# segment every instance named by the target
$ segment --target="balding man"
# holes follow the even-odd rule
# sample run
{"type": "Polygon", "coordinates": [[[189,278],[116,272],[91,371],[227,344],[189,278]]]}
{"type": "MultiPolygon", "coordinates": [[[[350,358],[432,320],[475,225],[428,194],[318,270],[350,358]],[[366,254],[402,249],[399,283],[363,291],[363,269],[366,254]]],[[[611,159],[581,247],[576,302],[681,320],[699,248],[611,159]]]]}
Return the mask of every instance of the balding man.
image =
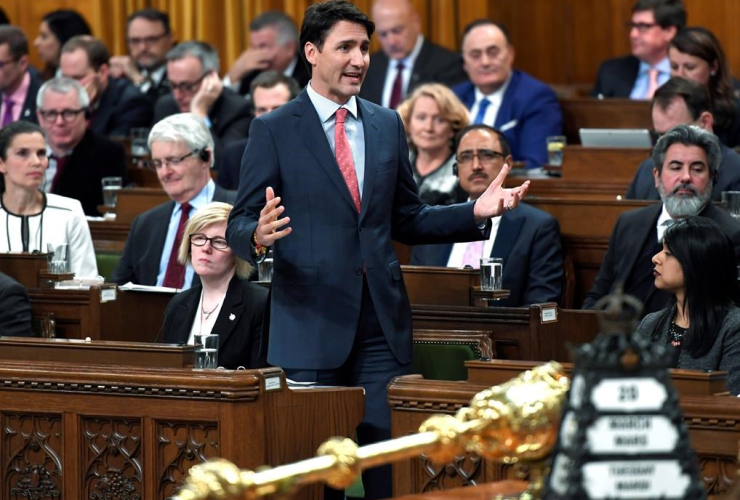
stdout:
{"type": "Polygon", "coordinates": [[[465,80],[461,57],[457,54],[427,40],[421,33],[419,16],[409,0],[376,0],[373,5],[371,14],[382,49],[371,55],[370,64],[359,96],[378,104],[395,109],[415,87],[424,83],[435,82],[450,86],[465,80]]]}

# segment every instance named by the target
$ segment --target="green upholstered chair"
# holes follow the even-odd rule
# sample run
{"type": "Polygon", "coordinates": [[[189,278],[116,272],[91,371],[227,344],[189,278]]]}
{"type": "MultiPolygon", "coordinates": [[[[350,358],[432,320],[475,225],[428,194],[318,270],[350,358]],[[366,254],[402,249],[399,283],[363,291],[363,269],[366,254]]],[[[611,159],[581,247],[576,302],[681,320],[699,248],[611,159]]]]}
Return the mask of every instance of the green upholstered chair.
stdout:
{"type": "Polygon", "coordinates": [[[442,380],[467,380],[467,371],[465,361],[492,358],[492,345],[490,332],[480,331],[450,330],[413,330],[413,350],[412,373],[421,374],[425,379],[442,380]]]}
{"type": "Polygon", "coordinates": [[[99,275],[105,278],[105,281],[108,282],[119,261],[121,257],[121,254],[103,253],[96,253],[96,259],[98,270],[99,275]]]}

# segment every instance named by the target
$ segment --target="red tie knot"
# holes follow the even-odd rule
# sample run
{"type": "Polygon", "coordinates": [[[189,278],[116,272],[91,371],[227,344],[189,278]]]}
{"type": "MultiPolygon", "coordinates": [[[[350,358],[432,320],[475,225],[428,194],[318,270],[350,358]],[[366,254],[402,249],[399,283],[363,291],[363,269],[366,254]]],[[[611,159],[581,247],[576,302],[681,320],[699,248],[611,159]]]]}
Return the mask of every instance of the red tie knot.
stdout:
{"type": "Polygon", "coordinates": [[[336,122],[339,123],[345,123],[348,110],[345,108],[339,108],[336,112],[336,122]]]}

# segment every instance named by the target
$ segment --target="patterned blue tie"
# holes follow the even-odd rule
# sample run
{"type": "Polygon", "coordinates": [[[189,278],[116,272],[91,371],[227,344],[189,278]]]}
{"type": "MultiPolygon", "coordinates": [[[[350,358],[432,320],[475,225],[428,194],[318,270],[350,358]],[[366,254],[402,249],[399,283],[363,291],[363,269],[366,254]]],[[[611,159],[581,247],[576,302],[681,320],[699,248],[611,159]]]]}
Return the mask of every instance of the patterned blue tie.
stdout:
{"type": "Polygon", "coordinates": [[[484,97],[480,102],[478,112],[474,120],[473,124],[479,124],[483,123],[483,121],[487,108],[491,103],[491,101],[484,97]]]}

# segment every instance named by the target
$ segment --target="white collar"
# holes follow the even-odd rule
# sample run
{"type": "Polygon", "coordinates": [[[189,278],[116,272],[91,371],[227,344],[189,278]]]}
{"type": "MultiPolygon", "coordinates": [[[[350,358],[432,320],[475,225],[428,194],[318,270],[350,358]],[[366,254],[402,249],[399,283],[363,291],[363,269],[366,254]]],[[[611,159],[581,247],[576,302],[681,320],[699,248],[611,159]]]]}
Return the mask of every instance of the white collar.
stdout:
{"type": "Polygon", "coordinates": [[[501,102],[506,91],[510,83],[512,77],[513,69],[509,74],[504,84],[495,91],[489,94],[483,94],[481,90],[477,87],[475,87],[475,102],[477,103],[484,98],[486,98],[492,102],[501,102]]]}
{"type": "Polygon", "coordinates": [[[351,96],[347,102],[341,105],[321,95],[313,89],[311,80],[306,88],[308,96],[317,112],[322,123],[327,121],[332,118],[338,109],[342,107],[346,108],[355,119],[358,119],[357,104],[357,100],[355,96],[351,96]]]}

